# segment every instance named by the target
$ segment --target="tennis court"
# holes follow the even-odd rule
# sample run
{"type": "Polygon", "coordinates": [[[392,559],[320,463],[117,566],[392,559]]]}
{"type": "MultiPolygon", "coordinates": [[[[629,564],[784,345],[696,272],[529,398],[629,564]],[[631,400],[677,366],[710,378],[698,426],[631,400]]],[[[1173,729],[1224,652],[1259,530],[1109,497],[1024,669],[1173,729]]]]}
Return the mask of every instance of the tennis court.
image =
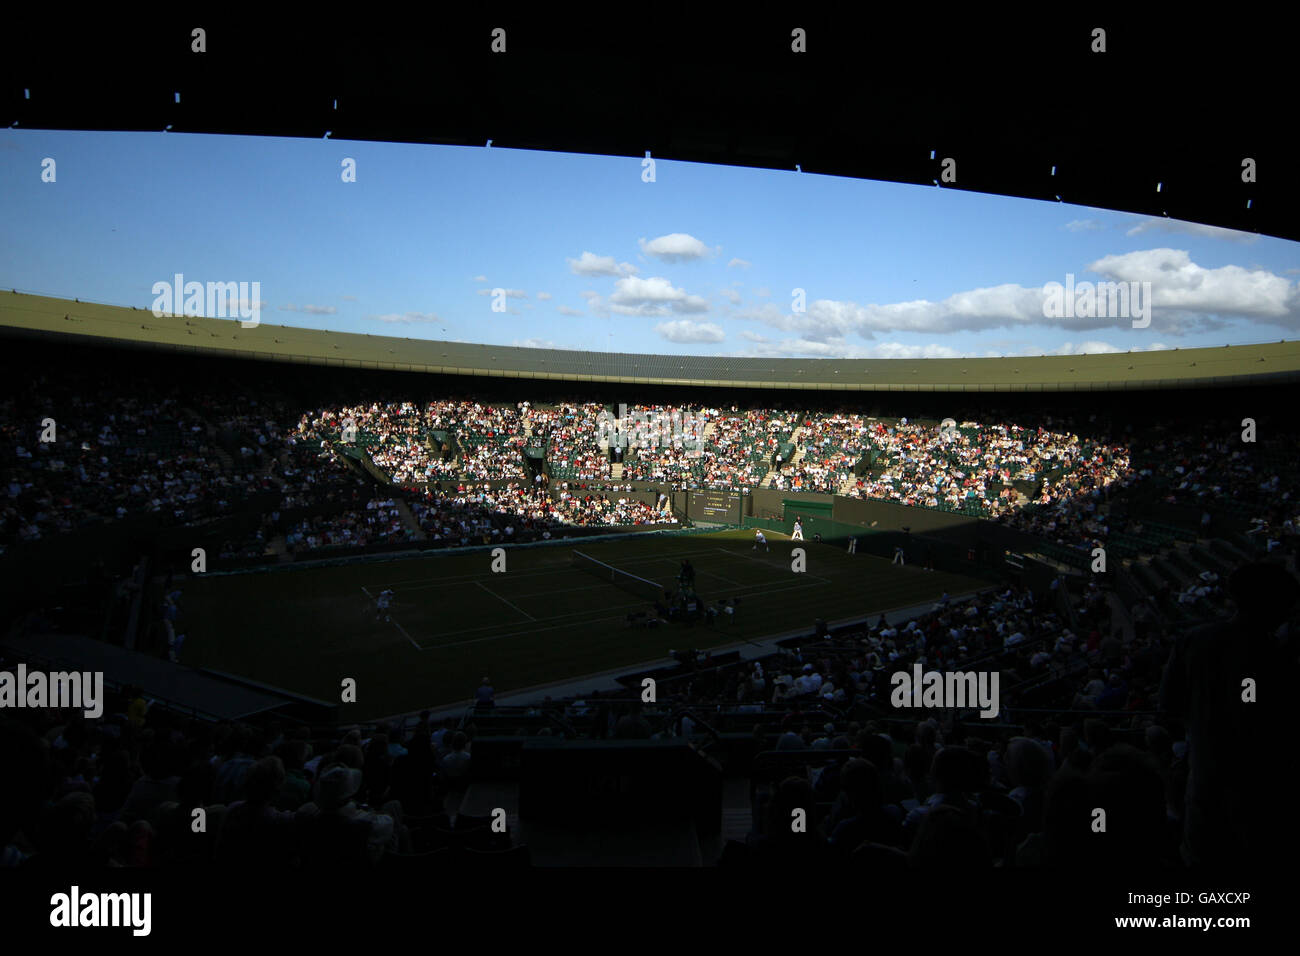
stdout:
{"type": "Polygon", "coordinates": [[[715,534],[675,536],[643,535],[612,541],[506,549],[506,571],[493,573],[490,552],[450,554],[384,562],[197,579],[184,586],[185,665],[209,667],[324,699],[337,700],[343,677],[358,681],[355,719],[369,719],[403,711],[467,701],[482,676],[490,676],[499,694],[664,658],[671,648],[721,646],[808,626],[818,617],[831,620],[923,603],[946,591],[954,594],[979,588],[977,579],[894,566],[871,555],[847,555],[838,547],[771,538],[771,551],[753,550],[752,532],[726,531],[715,534]],[[741,599],[731,624],[628,628],[628,614],[649,609],[651,587],[673,587],[683,558],[695,566],[695,591],[704,602],[741,599]],[[577,548],[594,560],[649,584],[619,586],[598,570],[573,566],[577,548]],[[807,551],[806,571],[791,570],[791,550],[800,545],[807,551]],[[377,613],[374,598],[386,588],[394,593],[388,614],[377,613]]]}

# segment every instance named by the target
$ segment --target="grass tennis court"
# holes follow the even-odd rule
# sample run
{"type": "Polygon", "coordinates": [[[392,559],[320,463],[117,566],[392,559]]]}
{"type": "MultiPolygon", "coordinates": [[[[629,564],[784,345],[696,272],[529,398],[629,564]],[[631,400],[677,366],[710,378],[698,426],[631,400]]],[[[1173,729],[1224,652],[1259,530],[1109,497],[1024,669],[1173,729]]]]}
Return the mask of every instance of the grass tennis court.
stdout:
{"type": "Polygon", "coordinates": [[[499,695],[666,657],[671,648],[712,648],[810,626],[817,617],[832,620],[924,603],[947,591],[954,595],[982,587],[981,580],[891,564],[872,555],[847,555],[840,546],[788,541],[770,533],[771,552],[754,551],[752,531],[735,531],[679,536],[642,535],[615,541],[569,541],[547,547],[506,549],[507,571],[494,574],[490,552],[450,554],[390,561],[193,579],[184,585],[181,628],[187,635],[181,663],[222,671],[325,700],[338,700],[341,680],[357,680],[357,702],[344,712],[358,721],[468,701],[482,676],[490,676],[499,695]],[[570,563],[574,549],[640,577],[673,587],[683,557],[696,568],[696,591],[704,601],[741,598],[734,624],[627,628],[626,615],[650,607],[644,599],[570,563]],[[395,592],[388,622],[377,616],[373,598],[386,588],[395,592]],[[800,545],[808,552],[806,572],[791,571],[791,550],[800,545]]]}

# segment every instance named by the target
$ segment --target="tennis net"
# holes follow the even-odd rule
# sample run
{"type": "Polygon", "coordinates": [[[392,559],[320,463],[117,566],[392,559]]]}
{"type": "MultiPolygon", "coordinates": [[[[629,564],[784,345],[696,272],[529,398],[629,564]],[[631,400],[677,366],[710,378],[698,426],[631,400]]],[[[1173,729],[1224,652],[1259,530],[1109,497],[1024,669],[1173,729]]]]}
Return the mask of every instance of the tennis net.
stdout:
{"type": "Polygon", "coordinates": [[[656,601],[662,598],[664,589],[660,584],[627,572],[595,559],[579,551],[572,551],[572,566],[576,568],[598,576],[608,582],[650,602],[656,601]]]}

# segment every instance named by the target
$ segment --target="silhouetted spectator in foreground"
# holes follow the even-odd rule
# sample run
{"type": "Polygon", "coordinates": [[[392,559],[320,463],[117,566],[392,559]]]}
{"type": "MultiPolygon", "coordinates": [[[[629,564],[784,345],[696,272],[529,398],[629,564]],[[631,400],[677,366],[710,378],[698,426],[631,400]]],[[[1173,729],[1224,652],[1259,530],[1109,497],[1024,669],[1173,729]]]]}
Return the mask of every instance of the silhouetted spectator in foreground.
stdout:
{"type": "Polygon", "coordinates": [[[1279,564],[1259,562],[1241,567],[1229,577],[1228,588],[1238,610],[1232,621],[1201,626],[1180,637],[1166,666],[1161,691],[1161,710],[1186,720],[1189,766],[1182,856],[1192,866],[1227,867],[1289,860],[1300,840],[1300,824],[1295,813],[1277,802],[1293,791],[1293,766],[1279,745],[1279,735],[1293,720],[1295,692],[1300,674],[1295,636],[1283,625],[1300,596],[1300,583],[1279,564]],[[1247,681],[1254,681],[1254,702],[1245,701],[1247,681]]]}

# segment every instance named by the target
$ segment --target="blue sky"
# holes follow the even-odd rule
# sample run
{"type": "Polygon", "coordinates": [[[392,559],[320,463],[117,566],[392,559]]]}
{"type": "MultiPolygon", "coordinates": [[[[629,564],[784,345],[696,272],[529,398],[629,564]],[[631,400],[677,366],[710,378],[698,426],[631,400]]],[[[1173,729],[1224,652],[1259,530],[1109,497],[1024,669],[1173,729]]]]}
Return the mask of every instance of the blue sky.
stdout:
{"type": "Polygon", "coordinates": [[[1300,244],[1203,226],[1068,205],[805,174],[655,161],[655,182],[643,182],[641,159],[477,148],[158,133],[68,133],[0,129],[0,287],[119,305],[153,306],[153,285],[181,272],[187,281],[261,282],[261,323],[496,344],[684,354],[838,357],[928,357],[1069,353],[1255,343],[1294,338],[1300,319],[1300,244]],[[1068,281],[1152,282],[1151,326],[1134,329],[1129,317],[1045,319],[1043,284],[1068,281]],[[356,182],[341,181],[343,159],[356,161],[356,182]],[[55,160],[56,182],[42,182],[42,160],[55,160]],[[804,308],[796,308],[794,289],[804,289],[804,308]]]}

